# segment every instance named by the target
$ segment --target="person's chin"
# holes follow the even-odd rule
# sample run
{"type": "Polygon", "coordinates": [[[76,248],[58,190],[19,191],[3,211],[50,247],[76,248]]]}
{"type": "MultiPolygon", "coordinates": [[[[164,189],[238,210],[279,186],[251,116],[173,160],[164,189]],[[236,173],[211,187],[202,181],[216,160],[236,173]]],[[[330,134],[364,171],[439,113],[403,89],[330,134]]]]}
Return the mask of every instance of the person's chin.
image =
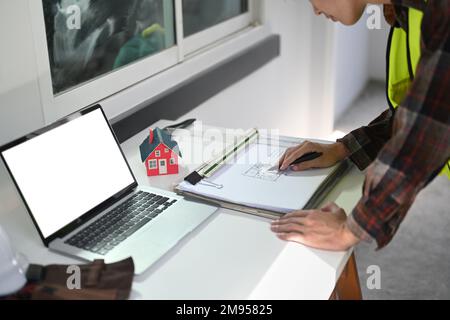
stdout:
{"type": "Polygon", "coordinates": [[[326,16],[327,19],[333,22],[341,22],[339,20],[332,16],[326,16]]]}
{"type": "Polygon", "coordinates": [[[359,20],[359,19],[357,20],[335,20],[338,21],[344,25],[349,26],[355,25],[359,20]]]}

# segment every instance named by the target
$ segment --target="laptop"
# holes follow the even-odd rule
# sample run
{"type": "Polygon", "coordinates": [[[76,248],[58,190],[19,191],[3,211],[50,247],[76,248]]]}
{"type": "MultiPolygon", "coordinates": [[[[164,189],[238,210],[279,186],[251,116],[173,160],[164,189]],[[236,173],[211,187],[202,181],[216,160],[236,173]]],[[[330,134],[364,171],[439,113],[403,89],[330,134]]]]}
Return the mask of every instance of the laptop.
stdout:
{"type": "Polygon", "coordinates": [[[1,157],[9,172],[45,245],[51,250],[86,260],[103,259],[108,263],[132,257],[134,261],[136,275],[143,272],[216,211],[216,207],[187,200],[171,192],[145,186],[139,186],[122,151],[117,139],[100,105],[96,105],[73,114],[47,127],[8,144],[0,148],[1,157]]]}

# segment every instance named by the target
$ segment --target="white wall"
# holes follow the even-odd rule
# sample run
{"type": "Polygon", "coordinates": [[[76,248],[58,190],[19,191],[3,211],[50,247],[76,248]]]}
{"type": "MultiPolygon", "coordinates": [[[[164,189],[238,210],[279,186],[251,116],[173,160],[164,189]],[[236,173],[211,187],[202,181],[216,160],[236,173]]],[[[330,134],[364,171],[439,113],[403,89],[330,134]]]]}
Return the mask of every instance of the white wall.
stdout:
{"type": "Polygon", "coordinates": [[[389,33],[390,27],[383,18],[382,20],[382,28],[379,30],[376,29],[369,32],[369,74],[370,78],[381,81],[386,81],[386,57],[387,41],[389,33]]]}
{"type": "Polygon", "coordinates": [[[335,24],[334,29],[334,61],[333,65],[334,73],[334,119],[337,120],[347,109],[351,104],[359,95],[366,85],[369,79],[369,70],[368,66],[369,56],[369,31],[366,26],[366,22],[363,17],[356,25],[350,27],[339,24],[335,24]]]}
{"type": "MultiPolygon", "coordinates": [[[[0,37],[2,45],[0,49],[0,145],[5,143],[45,125],[41,109],[40,96],[37,79],[33,43],[31,36],[31,29],[28,19],[28,5],[27,0],[0,0],[0,37]]],[[[0,213],[7,212],[18,206],[22,205],[19,200],[18,195],[2,163],[0,163],[0,213]]]]}
{"type": "Polygon", "coordinates": [[[39,89],[36,74],[36,63],[34,55],[34,50],[31,32],[31,27],[28,20],[28,0],[0,0],[0,37],[2,45],[0,51],[0,145],[20,136],[32,131],[42,126],[44,123],[41,107],[39,89]]]}
{"type": "Polygon", "coordinates": [[[333,35],[332,64],[330,68],[330,73],[332,77],[332,91],[333,117],[335,122],[339,119],[358,97],[369,81],[374,80],[381,81],[385,81],[386,65],[386,47],[389,30],[389,27],[384,18],[381,19],[381,29],[377,29],[369,30],[366,24],[368,15],[364,15],[356,25],[352,26],[345,26],[341,24],[335,24],[333,28],[333,35]]]}

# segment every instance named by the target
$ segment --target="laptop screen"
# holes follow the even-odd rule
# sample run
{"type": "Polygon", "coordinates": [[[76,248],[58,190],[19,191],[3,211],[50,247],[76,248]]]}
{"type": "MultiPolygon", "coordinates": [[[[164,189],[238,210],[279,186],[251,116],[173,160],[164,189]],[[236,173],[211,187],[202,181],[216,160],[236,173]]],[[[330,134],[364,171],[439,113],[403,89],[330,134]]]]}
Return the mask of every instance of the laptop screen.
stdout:
{"type": "Polygon", "coordinates": [[[3,157],[44,238],[48,237],[136,182],[117,142],[101,109],[96,107],[94,110],[2,152],[3,157]]]}

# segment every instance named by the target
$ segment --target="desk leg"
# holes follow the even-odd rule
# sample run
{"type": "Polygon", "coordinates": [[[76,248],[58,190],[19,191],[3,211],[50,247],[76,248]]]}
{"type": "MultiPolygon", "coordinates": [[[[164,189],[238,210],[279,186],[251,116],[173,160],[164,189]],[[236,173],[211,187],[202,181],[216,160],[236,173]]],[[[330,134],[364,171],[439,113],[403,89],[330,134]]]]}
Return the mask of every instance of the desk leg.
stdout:
{"type": "Polygon", "coordinates": [[[331,296],[329,300],[362,300],[362,294],[359,279],[356,263],[355,257],[354,253],[352,253],[337,283],[336,287],[331,296]]]}

